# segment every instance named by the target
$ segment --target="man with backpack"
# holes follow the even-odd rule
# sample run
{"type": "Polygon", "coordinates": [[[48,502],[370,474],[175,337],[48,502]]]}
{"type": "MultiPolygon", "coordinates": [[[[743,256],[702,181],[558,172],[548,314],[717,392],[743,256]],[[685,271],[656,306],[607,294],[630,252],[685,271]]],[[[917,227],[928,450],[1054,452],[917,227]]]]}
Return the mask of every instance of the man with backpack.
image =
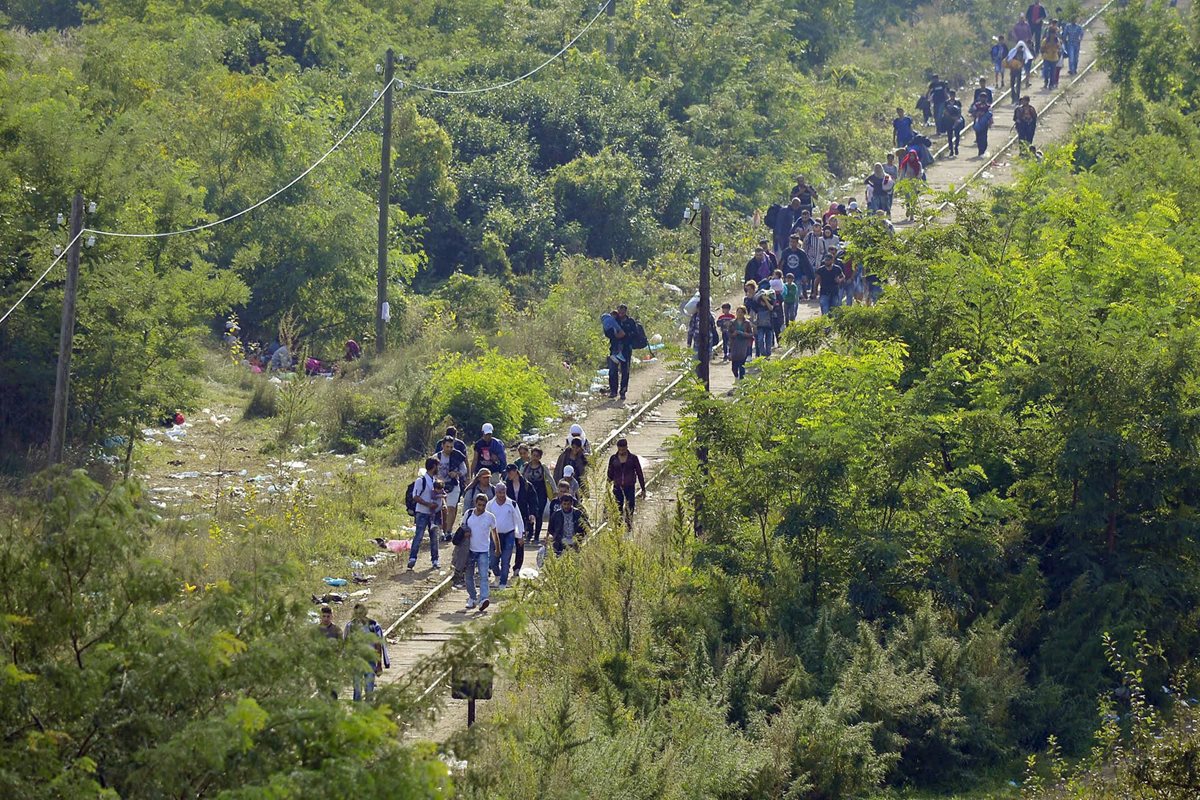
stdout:
{"type": "Polygon", "coordinates": [[[1037,111],[1031,104],[1029,96],[1024,96],[1014,111],[1014,125],[1020,142],[1026,147],[1021,148],[1027,152],[1033,148],[1033,141],[1036,130],[1038,116],[1037,111]]]}
{"type": "Polygon", "coordinates": [[[435,479],[439,466],[439,459],[434,457],[426,458],[425,467],[426,472],[409,486],[406,496],[406,505],[414,516],[415,530],[409,553],[408,567],[410,571],[414,569],[425,532],[429,533],[430,550],[433,570],[439,569],[438,537],[434,528],[434,515],[440,513],[443,500],[435,496],[435,479]]]}
{"type": "Polygon", "coordinates": [[[793,196],[787,206],[773,206],[768,212],[767,224],[772,228],[775,252],[781,251],[787,246],[788,238],[794,225],[801,215],[802,203],[799,197],[793,196]]]}
{"type": "Polygon", "coordinates": [[[477,474],[482,469],[487,468],[494,475],[502,475],[507,464],[505,448],[504,443],[493,436],[494,426],[490,423],[484,423],[481,430],[482,436],[474,445],[474,462],[470,471],[477,474]]]}
{"type": "Polygon", "coordinates": [[[616,307],[612,315],[617,324],[613,332],[605,331],[605,335],[609,337],[612,347],[623,357],[619,360],[609,359],[609,397],[619,397],[621,401],[625,400],[628,389],[630,364],[633,350],[648,347],[643,326],[629,315],[627,305],[621,304],[616,307]]]}

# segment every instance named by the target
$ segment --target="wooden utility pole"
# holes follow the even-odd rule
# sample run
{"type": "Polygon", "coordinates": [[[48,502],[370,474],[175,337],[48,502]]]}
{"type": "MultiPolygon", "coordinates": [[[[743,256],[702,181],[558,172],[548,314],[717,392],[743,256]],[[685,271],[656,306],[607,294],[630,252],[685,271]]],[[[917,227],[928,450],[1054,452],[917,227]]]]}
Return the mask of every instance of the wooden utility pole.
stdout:
{"type": "Polygon", "coordinates": [[[612,24],[615,16],[615,9],[617,0],[609,0],[606,13],[609,19],[606,41],[606,53],[611,56],[615,50],[615,37],[612,24]]]}
{"type": "Polygon", "coordinates": [[[60,339],[53,404],[49,459],[50,466],[61,463],[64,457],[70,377],[70,361],[72,355],[81,243],[81,233],[84,222],[84,202],[82,194],[77,192],[73,198],[70,215],[69,249],[67,256],[67,271],[60,329],[60,339]]]}
{"type": "MultiPolygon", "coordinates": [[[[711,229],[710,210],[707,204],[702,204],[700,211],[700,262],[698,318],[698,376],[704,387],[706,393],[710,392],[710,371],[712,347],[710,322],[711,316],[711,229]]],[[[697,419],[697,460],[703,477],[702,484],[708,486],[708,448],[706,442],[706,419],[697,419]]],[[[703,532],[703,497],[703,487],[695,494],[694,533],[698,538],[703,532]]],[[[701,408],[700,415],[706,415],[707,411],[701,408]]]]}
{"type": "Polygon", "coordinates": [[[386,331],[385,308],[387,304],[388,255],[390,192],[392,106],[394,65],[394,52],[392,48],[387,48],[384,75],[385,84],[383,104],[383,122],[379,201],[377,260],[377,301],[375,333],[376,337],[376,354],[382,354],[386,348],[386,331]]]}

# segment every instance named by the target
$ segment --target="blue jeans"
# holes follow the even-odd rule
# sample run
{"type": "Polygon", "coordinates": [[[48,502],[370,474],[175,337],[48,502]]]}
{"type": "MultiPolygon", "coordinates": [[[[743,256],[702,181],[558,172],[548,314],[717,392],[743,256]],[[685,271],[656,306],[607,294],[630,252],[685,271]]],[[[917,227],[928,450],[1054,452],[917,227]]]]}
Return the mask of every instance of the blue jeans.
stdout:
{"type": "Polygon", "coordinates": [[[415,516],[415,533],[411,543],[408,565],[410,567],[415,566],[424,535],[428,530],[432,563],[436,566],[439,562],[438,537],[432,530],[433,514],[423,513],[418,511],[415,516]]]}
{"type": "Polygon", "coordinates": [[[1069,65],[1069,73],[1073,74],[1077,73],[1080,54],[1080,43],[1076,43],[1072,44],[1068,43],[1066,47],[1069,65]]]}
{"type": "Polygon", "coordinates": [[[512,558],[515,546],[515,531],[498,533],[501,550],[497,551],[494,542],[491,551],[492,571],[497,575],[501,587],[507,586],[512,558]]]}
{"type": "Polygon", "coordinates": [[[755,333],[755,343],[756,355],[760,357],[766,357],[771,355],[771,345],[774,332],[772,328],[764,325],[756,328],[755,333]]]}
{"type": "Polygon", "coordinates": [[[1044,82],[1048,85],[1053,81],[1055,71],[1058,61],[1043,61],[1042,70],[1044,82]]]}
{"type": "Polygon", "coordinates": [[[832,310],[840,305],[840,298],[834,295],[824,295],[824,294],[819,297],[819,303],[821,311],[821,315],[825,316],[830,314],[832,310]]]}
{"type": "Polygon", "coordinates": [[[475,578],[477,572],[479,579],[479,601],[487,600],[489,596],[488,571],[490,556],[489,551],[479,552],[472,551],[469,555],[465,581],[469,600],[473,605],[476,600],[476,587],[475,578]]]}
{"type": "Polygon", "coordinates": [[[355,675],[353,681],[353,701],[360,701],[371,696],[375,689],[375,681],[376,677],[373,672],[366,672],[355,675]]]}
{"type": "Polygon", "coordinates": [[[788,323],[793,322],[796,320],[798,313],[798,302],[789,302],[785,304],[785,318],[788,323]]]}

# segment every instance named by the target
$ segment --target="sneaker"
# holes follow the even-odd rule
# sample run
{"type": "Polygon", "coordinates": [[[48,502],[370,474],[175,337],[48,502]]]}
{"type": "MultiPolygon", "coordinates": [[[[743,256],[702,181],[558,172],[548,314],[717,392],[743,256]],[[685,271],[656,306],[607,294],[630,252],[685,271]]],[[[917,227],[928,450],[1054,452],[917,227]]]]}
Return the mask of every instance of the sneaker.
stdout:
{"type": "Polygon", "coordinates": [[[490,603],[490,599],[483,599],[479,606],[479,611],[485,611],[489,607],[490,603]]]}
{"type": "MultiPolygon", "coordinates": [[[[468,600],[465,607],[467,610],[471,610],[476,607],[476,603],[472,600],[468,600]]],[[[485,603],[488,601],[484,601],[485,603]]]]}
{"type": "Polygon", "coordinates": [[[415,567],[415,560],[411,560],[413,561],[409,561],[407,567],[408,571],[413,571],[415,567]]]}
{"type": "Polygon", "coordinates": [[[619,398],[623,403],[626,399],[626,394],[622,392],[619,396],[619,398]]]}
{"type": "Polygon", "coordinates": [[[625,363],[626,357],[621,353],[614,353],[609,355],[611,359],[618,363],[625,363]]]}
{"type": "Polygon", "coordinates": [[[438,562],[434,561],[432,565],[433,570],[440,570],[440,566],[438,562]]]}

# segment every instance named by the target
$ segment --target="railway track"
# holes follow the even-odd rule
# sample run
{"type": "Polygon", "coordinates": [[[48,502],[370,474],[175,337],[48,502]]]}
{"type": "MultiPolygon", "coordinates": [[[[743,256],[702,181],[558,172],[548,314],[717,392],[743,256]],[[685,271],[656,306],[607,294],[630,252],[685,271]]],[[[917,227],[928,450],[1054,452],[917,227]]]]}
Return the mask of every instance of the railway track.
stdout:
{"type": "MultiPolygon", "coordinates": [[[[691,372],[682,371],[677,373],[649,400],[641,405],[594,448],[594,465],[606,464],[604,458],[620,437],[629,438],[631,451],[639,455],[648,467],[648,486],[658,485],[669,472],[666,448],[668,440],[678,432],[685,401],[676,396],[676,390],[691,372]]],[[[410,670],[452,637],[458,629],[473,617],[461,614],[450,617],[434,608],[451,588],[454,576],[448,575],[423,595],[385,629],[389,638],[408,627],[434,619],[434,624],[415,627],[411,634],[394,645],[402,652],[414,648],[419,651],[407,670],[402,669],[398,678],[412,684],[417,682],[410,670]]],[[[938,212],[944,211],[956,197],[975,185],[988,169],[993,167],[997,158],[1012,148],[1019,140],[1013,134],[977,168],[949,186],[951,197],[938,205],[938,212]]],[[[1040,120],[1096,69],[1098,59],[1093,57],[1073,79],[1048,96],[1039,110],[1040,120]]],[[[722,362],[714,361],[711,384],[714,395],[731,395],[734,383],[731,375],[722,362]]],[[[425,681],[419,697],[423,702],[446,688],[450,673],[446,670],[425,681]]],[[[1110,0],[1085,21],[1084,26],[1095,39],[1095,22],[1116,2],[1110,0]]],[[[813,303],[801,306],[801,318],[814,317],[819,313],[813,303]]],[[[593,530],[593,536],[607,528],[610,522],[605,520],[593,530]]],[[[782,352],[782,359],[795,355],[795,347],[782,352]]],[[[948,147],[944,145],[935,152],[935,158],[940,159],[948,147]]],[[[936,160],[935,165],[944,167],[955,162],[936,160]]]]}

